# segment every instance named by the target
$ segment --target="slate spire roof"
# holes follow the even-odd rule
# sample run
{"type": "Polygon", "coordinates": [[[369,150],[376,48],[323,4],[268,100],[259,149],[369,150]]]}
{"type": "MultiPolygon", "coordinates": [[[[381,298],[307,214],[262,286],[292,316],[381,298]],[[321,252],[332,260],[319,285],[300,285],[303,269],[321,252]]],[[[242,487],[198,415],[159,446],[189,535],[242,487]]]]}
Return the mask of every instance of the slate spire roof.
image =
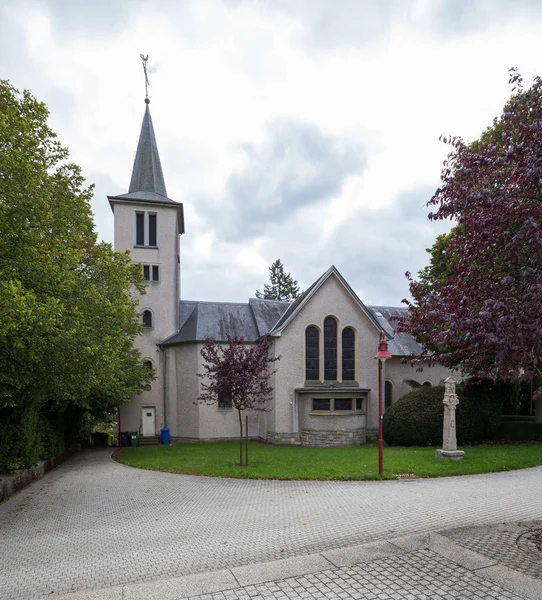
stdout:
{"type": "Polygon", "coordinates": [[[182,203],[177,202],[168,198],[151,116],[149,108],[149,98],[145,99],[146,106],[131,177],[128,193],[108,197],[112,209],[115,202],[138,202],[174,206],[178,212],[179,233],[184,233],[184,216],[182,203]]]}
{"type": "Polygon", "coordinates": [[[147,102],[133,168],[129,189],[129,193],[140,192],[149,192],[161,195],[167,199],[167,193],[155,136],[153,125],[148,102],[147,102]]]}

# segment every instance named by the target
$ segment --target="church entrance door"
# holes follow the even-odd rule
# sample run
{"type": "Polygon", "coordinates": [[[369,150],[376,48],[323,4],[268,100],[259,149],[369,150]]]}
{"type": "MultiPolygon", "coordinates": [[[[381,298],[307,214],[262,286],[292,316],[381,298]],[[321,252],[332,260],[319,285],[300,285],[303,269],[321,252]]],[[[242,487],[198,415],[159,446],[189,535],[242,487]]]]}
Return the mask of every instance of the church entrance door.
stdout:
{"type": "Polygon", "coordinates": [[[156,411],[155,407],[142,407],[142,436],[152,436],[156,435],[156,411]]]}

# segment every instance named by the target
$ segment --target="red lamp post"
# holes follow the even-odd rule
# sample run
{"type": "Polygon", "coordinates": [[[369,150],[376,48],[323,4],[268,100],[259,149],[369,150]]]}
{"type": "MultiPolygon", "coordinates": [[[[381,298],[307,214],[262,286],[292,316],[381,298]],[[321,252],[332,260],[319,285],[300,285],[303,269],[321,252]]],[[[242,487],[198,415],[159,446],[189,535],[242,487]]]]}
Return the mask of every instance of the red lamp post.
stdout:
{"type": "Polygon", "coordinates": [[[374,357],[379,360],[378,375],[379,401],[379,436],[378,440],[379,462],[379,476],[381,479],[383,472],[383,431],[382,427],[383,411],[382,377],[382,368],[384,361],[392,357],[391,356],[388,350],[388,345],[384,331],[381,331],[377,355],[374,357]]]}

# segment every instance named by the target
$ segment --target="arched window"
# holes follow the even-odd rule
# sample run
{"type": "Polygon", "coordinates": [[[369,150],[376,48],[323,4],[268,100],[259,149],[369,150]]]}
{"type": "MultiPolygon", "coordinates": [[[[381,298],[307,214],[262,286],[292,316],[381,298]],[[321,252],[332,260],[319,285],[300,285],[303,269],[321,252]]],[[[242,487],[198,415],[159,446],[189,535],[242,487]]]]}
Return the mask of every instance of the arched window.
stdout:
{"type": "Polygon", "coordinates": [[[150,371],[154,370],[153,369],[153,364],[151,360],[145,360],[144,363],[146,368],[150,371]]]}
{"type": "Polygon", "coordinates": [[[429,381],[425,381],[424,383],[423,381],[422,387],[427,389],[428,388],[432,388],[432,383],[429,381]]]}
{"type": "Polygon", "coordinates": [[[329,316],[324,319],[324,380],[329,381],[333,381],[337,380],[337,322],[334,317],[329,316]]]}
{"type": "Polygon", "coordinates": [[[319,372],[319,331],[317,327],[313,326],[306,327],[305,342],[306,372],[306,380],[318,381],[320,377],[319,372]]]}
{"type": "Polygon", "coordinates": [[[355,381],[355,334],[353,328],[347,327],[342,330],[342,381],[355,381]]]}
{"type": "Polygon", "coordinates": [[[143,313],[142,318],[143,326],[147,328],[151,328],[152,326],[152,313],[148,310],[144,310],[143,313]]]}
{"type": "Polygon", "coordinates": [[[393,400],[393,385],[391,381],[387,380],[385,381],[384,398],[384,410],[386,410],[391,407],[393,400]]]}

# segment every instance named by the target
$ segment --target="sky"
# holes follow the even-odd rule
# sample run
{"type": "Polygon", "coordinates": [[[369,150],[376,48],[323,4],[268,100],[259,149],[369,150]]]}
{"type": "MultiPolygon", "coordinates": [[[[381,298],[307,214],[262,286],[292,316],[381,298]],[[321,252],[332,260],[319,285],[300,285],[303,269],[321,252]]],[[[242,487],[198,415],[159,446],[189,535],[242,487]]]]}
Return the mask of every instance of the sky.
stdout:
{"type": "Polygon", "coordinates": [[[140,54],[148,54],[150,107],[169,198],[184,203],[186,233],[181,237],[181,297],[192,300],[244,302],[268,281],[268,266],[279,257],[303,290],[334,264],[365,304],[398,306],[409,293],[405,271],[415,273],[428,263],[428,249],[438,234],[450,230],[451,222],[429,222],[427,203],[439,185],[442,163],[450,149],[439,140],[440,135],[456,135],[472,142],[499,115],[510,94],[508,70],[517,67],[527,83],[542,71],[542,2],[536,0],[95,0],[0,0],[0,76],[20,90],[27,89],[50,109],[50,125],[95,189],[92,205],[99,239],[113,242],[113,216],[106,196],[127,193],[144,110],[145,86],[140,54]]]}

